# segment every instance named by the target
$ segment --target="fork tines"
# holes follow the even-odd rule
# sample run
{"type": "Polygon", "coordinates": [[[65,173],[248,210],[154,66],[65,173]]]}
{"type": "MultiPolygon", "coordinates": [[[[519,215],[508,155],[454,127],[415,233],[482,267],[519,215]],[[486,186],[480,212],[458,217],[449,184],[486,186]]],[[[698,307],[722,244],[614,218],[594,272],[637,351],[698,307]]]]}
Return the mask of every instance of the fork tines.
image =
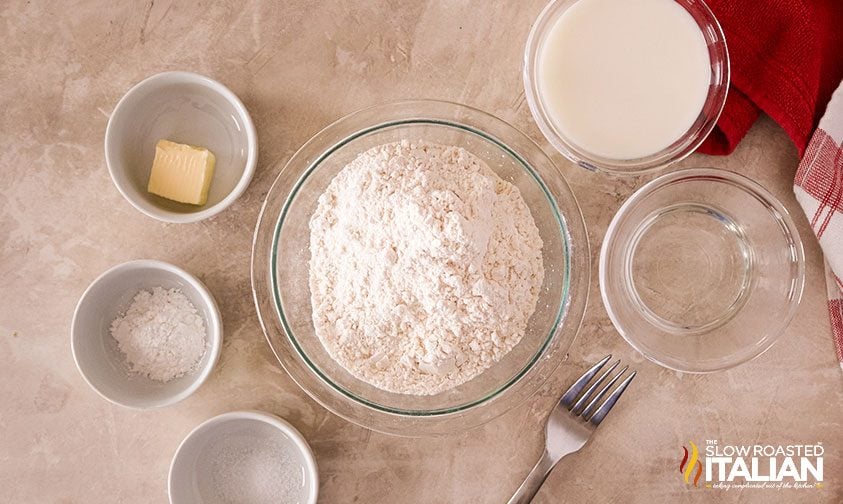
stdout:
{"type": "Polygon", "coordinates": [[[625,365],[619,372],[610,378],[610,376],[620,364],[620,359],[612,364],[590,385],[591,380],[595,377],[611,358],[611,354],[602,359],[583,374],[565,393],[560,400],[560,404],[566,407],[573,415],[578,416],[595,426],[599,425],[621,396],[635,376],[637,372],[633,371],[612,390],[616,383],[629,368],[625,365]],[[608,392],[608,397],[603,401],[608,392]]]}

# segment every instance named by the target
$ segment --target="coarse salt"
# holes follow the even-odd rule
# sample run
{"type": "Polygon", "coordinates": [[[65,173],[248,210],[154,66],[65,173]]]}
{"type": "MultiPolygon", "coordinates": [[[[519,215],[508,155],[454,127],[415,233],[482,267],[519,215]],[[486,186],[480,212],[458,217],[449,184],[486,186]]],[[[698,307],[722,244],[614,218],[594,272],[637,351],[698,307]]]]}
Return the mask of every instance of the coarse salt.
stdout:
{"type": "Polygon", "coordinates": [[[306,480],[304,467],[299,457],[287,442],[275,439],[257,438],[236,434],[232,434],[221,438],[201,454],[202,464],[208,464],[209,484],[200,486],[200,492],[205,503],[210,504],[261,504],[300,503],[304,502],[306,480]]]}

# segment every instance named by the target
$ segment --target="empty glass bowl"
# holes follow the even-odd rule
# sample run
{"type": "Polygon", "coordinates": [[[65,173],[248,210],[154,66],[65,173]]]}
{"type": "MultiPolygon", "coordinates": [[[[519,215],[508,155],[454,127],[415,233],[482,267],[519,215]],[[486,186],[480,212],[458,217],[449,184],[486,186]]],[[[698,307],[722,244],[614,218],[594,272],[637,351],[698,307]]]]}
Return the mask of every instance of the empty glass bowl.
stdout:
{"type": "Polygon", "coordinates": [[[579,0],[553,0],[542,11],[534,24],[527,41],[524,57],[523,76],[526,99],[536,122],[546,139],[566,158],[582,167],[592,171],[601,171],[623,175],[627,175],[656,170],[683,159],[696,150],[713,129],[724,106],[729,85],[730,73],[729,58],[725,38],[719,23],[705,3],[700,0],[674,0],[693,17],[700,29],[707,45],[711,72],[709,91],[699,115],[690,128],[669,146],[650,155],[634,159],[614,159],[588,151],[571,140],[552,119],[540,85],[539,68],[543,49],[552,29],[561,16],[579,0]]]}
{"type": "Polygon", "coordinates": [[[604,304],[615,327],[631,345],[652,361],[675,370],[700,373],[722,370],[752,359],[767,350],[782,333],[794,315],[802,295],[805,271],[803,248],[796,228],[787,211],[775,197],[758,184],[738,174],[717,169],[686,169],[664,175],[643,186],[624,203],[611,222],[600,251],[600,286],[604,304]]]}
{"type": "Polygon", "coordinates": [[[563,360],[580,326],[587,296],[589,272],[588,245],[580,208],[567,184],[548,157],[528,137],[501,120],[478,110],[452,103],[429,101],[413,101],[382,105],[356,112],[330,125],[307,142],[288,162],[268,193],[256,230],[252,261],[252,283],[257,310],[268,341],[285,370],[313,398],[333,412],[359,425],[383,432],[412,436],[446,434],[476,426],[518,405],[536,391],[563,360]],[[374,146],[404,139],[425,141],[462,147],[485,161],[493,171],[519,189],[534,218],[542,238],[545,275],[536,310],[520,343],[503,359],[471,381],[434,396],[402,395],[381,390],[353,376],[331,358],[313,330],[309,284],[309,223],[318,199],[337,173],[354,158],[374,146]]]}

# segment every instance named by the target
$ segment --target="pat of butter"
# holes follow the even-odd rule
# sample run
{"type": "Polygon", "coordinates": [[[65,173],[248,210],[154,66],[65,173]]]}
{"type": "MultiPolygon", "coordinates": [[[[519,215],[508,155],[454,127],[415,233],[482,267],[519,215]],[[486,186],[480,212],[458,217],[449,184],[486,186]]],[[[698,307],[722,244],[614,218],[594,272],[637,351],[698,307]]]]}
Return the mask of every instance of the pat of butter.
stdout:
{"type": "Polygon", "coordinates": [[[215,158],[214,154],[206,149],[160,139],[156,146],[156,150],[148,186],[148,192],[175,201],[196,205],[202,205],[206,203],[209,189],[214,172],[215,158]]]}

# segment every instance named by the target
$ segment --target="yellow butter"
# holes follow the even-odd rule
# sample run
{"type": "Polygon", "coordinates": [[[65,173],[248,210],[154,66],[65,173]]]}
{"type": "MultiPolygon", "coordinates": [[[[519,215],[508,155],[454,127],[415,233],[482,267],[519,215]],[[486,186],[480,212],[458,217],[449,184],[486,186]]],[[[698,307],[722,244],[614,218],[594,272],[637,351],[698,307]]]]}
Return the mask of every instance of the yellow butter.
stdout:
{"type": "Polygon", "coordinates": [[[160,139],[156,146],[156,150],[147,190],[149,192],[168,199],[189,204],[202,205],[206,203],[211,182],[214,173],[215,157],[213,153],[206,149],[160,139]]]}

